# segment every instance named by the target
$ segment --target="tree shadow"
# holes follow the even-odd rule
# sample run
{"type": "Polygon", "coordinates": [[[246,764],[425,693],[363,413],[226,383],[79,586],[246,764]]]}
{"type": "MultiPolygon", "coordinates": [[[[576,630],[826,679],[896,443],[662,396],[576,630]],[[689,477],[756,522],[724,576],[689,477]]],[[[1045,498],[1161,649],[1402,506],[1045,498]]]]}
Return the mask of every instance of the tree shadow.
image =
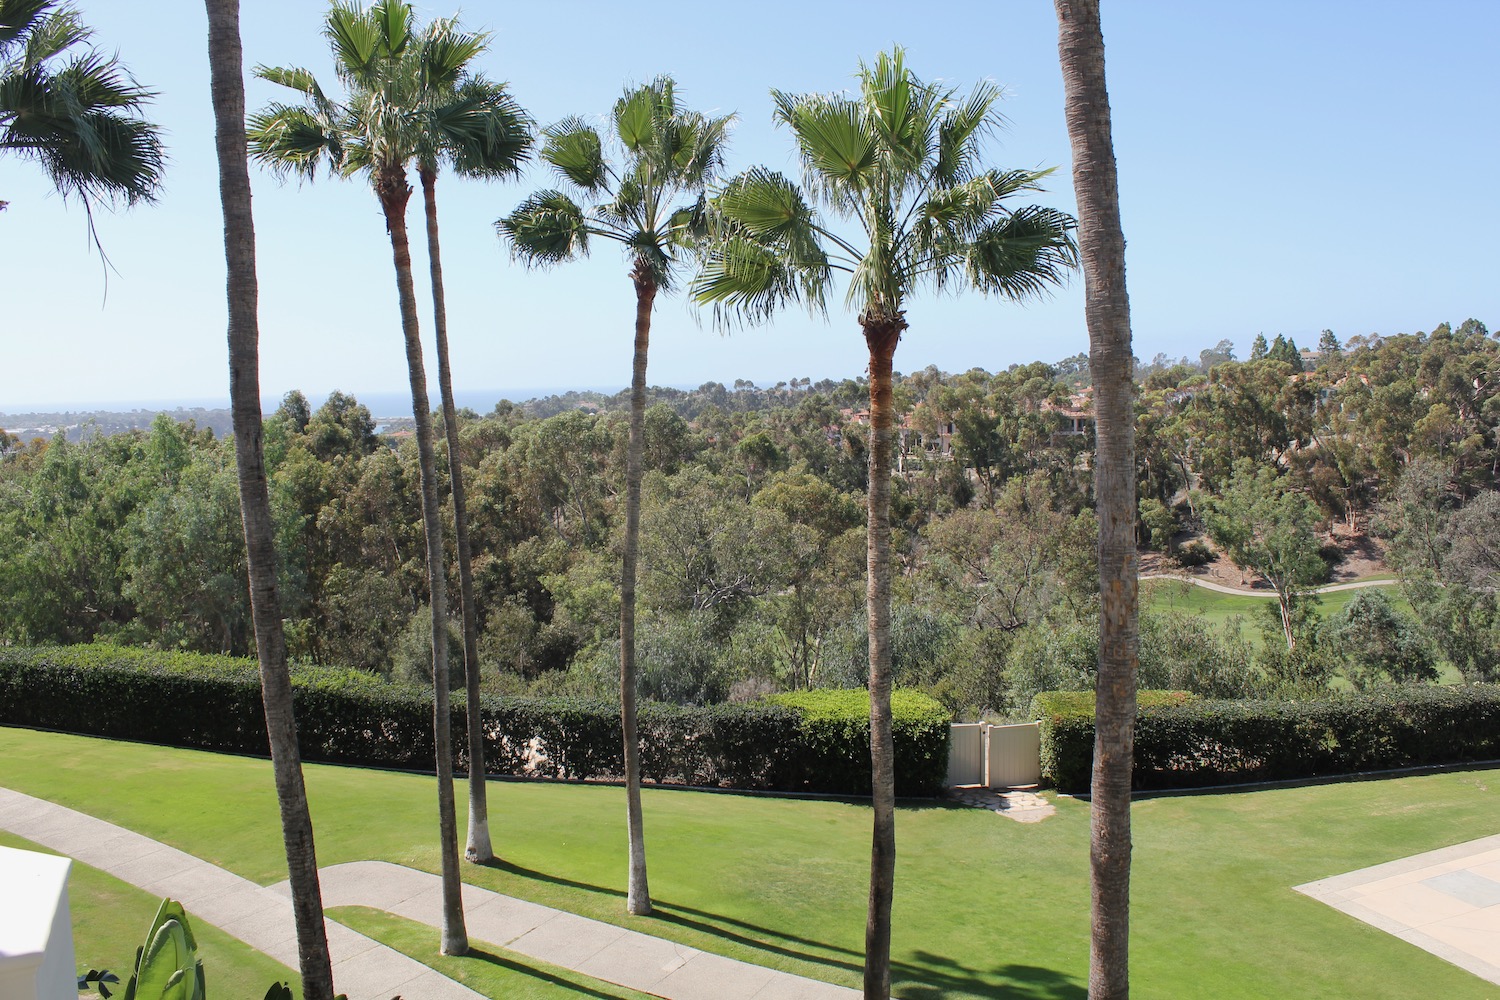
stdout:
{"type": "MultiPolygon", "coordinates": [[[[1073,977],[1053,969],[1012,963],[1001,965],[986,973],[963,965],[949,957],[917,949],[908,961],[892,961],[893,985],[900,985],[899,993],[909,1000],[933,1000],[954,996],[994,998],[998,1000],[1085,1000],[1088,990],[1073,977]]],[[[652,916],[632,919],[634,928],[645,929],[634,920],[656,920],[756,950],[842,971],[858,977],[863,971],[863,952],[811,939],[709,911],[656,898],[652,916]]],[[[483,865],[521,878],[618,898],[627,896],[623,891],[536,871],[498,858],[483,865]]]]}
{"type": "Polygon", "coordinates": [[[508,971],[526,976],[540,983],[545,983],[559,988],[568,994],[598,998],[605,1000],[618,1000],[619,994],[603,992],[599,990],[558,976],[534,967],[476,947],[471,947],[465,956],[508,971]]]}
{"type": "Polygon", "coordinates": [[[924,964],[893,963],[893,987],[907,1000],[937,1000],[953,996],[994,998],[998,1000],[1085,1000],[1088,991],[1075,977],[1050,968],[1012,963],[997,966],[987,975],[966,968],[949,958],[918,950],[914,955],[924,964]],[[1000,981],[982,982],[982,978],[1000,981]]]}
{"type": "MultiPolygon", "coordinates": [[[[644,919],[661,921],[749,947],[809,962],[856,972],[862,970],[862,962],[842,960],[816,951],[845,955],[861,961],[861,953],[819,941],[801,937],[731,917],[655,898],[653,915],[644,919]]],[[[626,897],[626,892],[529,869],[507,861],[496,859],[482,865],[517,877],[618,898],[626,897]]]]}

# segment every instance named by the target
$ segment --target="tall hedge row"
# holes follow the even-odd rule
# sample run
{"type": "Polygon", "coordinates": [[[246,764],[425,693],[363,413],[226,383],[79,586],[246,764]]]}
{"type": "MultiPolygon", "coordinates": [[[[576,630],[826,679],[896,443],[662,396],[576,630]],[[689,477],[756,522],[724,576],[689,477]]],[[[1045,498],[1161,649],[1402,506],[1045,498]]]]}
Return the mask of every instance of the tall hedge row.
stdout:
{"type": "MultiPolygon", "coordinates": [[[[1405,767],[1500,759],[1500,684],[1447,687],[1405,687],[1305,701],[1249,700],[1201,700],[1176,692],[1142,692],[1136,732],[1133,786],[1140,789],[1162,789],[1305,778],[1405,767]]],[[[1041,723],[1043,779],[1067,792],[1088,791],[1094,738],[1092,692],[1048,692],[1038,696],[1033,706],[1041,723]]]]}
{"type": "MultiPolygon", "coordinates": [[[[265,755],[267,748],[257,669],[253,661],[101,645],[46,648],[0,647],[0,723],[219,751],[265,755]]],[[[868,795],[870,785],[868,695],[862,691],[811,691],[752,704],[693,707],[648,703],[640,709],[643,778],[662,783],[868,795]]],[[[428,770],[433,767],[432,704],[428,690],[393,684],[355,670],[299,667],[292,676],[302,755],[310,761],[428,770]]],[[[607,703],[568,699],[486,698],[483,710],[487,773],[571,779],[614,778],[623,773],[619,708],[607,703]]],[[[898,795],[932,795],[941,792],[946,772],[949,716],[939,703],[915,692],[897,692],[893,700],[897,746],[898,795]]],[[[455,692],[452,722],[460,767],[466,767],[467,727],[462,692],[455,692]]]]}

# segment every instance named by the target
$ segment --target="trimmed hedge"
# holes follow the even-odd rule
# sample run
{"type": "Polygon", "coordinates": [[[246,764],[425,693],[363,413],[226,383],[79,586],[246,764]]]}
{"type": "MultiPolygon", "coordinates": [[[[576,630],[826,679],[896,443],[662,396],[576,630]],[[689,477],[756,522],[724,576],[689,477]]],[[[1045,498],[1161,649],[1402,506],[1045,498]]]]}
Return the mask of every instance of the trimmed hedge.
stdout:
{"type": "MultiPolygon", "coordinates": [[[[267,747],[257,665],[251,660],[100,645],[49,648],[0,647],[0,722],[114,738],[264,756],[267,747]]],[[[869,794],[868,694],[829,691],[781,702],[693,707],[648,702],[640,709],[643,778],[656,782],[758,789],[869,794]]],[[[302,756],[309,761],[428,770],[434,765],[431,692],[347,669],[293,667],[292,676],[302,756]]],[[[610,703],[554,698],[487,698],[482,705],[487,773],[570,779],[615,778],[623,773],[619,709],[610,703]]],[[[895,697],[899,794],[938,794],[946,771],[947,714],[936,701],[899,691],[895,697]]],[[[467,722],[462,691],[455,691],[451,716],[459,767],[467,768],[467,722]]]]}
{"type": "MultiPolygon", "coordinates": [[[[1413,686],[1306,701],[1248,700],[1202,700],[1171,692],[1143,692],[1136,730],[1133,786],[1143,790],[1295,779],[1500,758],[1500,684],[1450,687],[1413,686]]],[[[1086,791],[1089,787],[1093,746],[1093,695],[1088,692],[1047,692],[1033,703],[1041,721],[1043,779],[1066,792],[1086,791]]]]}
{"type": "MultiPolygon", "coordinates": [[[[766,699],[767,703],[795,709],[799,716],[800,739],[797,744],[802,783],[810,790],[865,795],[871,792],[872,774],[870,755],[870,695],[865,689],[817,689],[773,695],[766,699]]],[[[935,699],[914,690],[895,690],[891,700],[895,761],[896,794],[906,796],[939,795],[946,785],[949,749],[951,713],[935,699]]]]}

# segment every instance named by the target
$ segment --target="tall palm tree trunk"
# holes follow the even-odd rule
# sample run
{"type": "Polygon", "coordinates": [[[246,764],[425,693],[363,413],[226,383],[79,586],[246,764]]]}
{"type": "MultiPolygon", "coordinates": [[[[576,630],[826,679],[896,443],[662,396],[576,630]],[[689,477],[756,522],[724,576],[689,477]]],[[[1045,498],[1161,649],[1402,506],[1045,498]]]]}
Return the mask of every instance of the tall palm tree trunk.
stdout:
{"type": "Polygon", "coordinates": [[[906,322],[898,315],[895,319],[864,317],[863,328],[869,351],[870,417],[868,474],[867,612],[868,616],[873,828],[863,991],[866,1000],[887,1000],[891,995],[891,918],[896,862],[894,751],[891,714],[892,674],[890,640],[891,599],[890,558],[891,455],[894,439],[893,356],[906,322]]]}
{"type": "Polygon", "coordinates": [[[626,475],[626,519],[622,563],[620,625],[620,687],[624,761],[626,782],[629,865],[627,912],[644,916],[653,912],[648,882],[643,826],[638,728],[637,721],[635,615],[644,429],[646,377],[651,315],[658,286],[647,265],[639,260],[631,273],[637,296],[626,475]]]}
{"type": "Polygon", "coordinates": [[[441,952],[448,955],[463,955],[469,950],[462,905],[453,785],[453,755],[451,742],[445,561],[435,465],[433,433],[422,348],[420,341],[405,212],[411,190],[400,167],[377,174],[375,184],[388,227],[396,273],[418,449],[431,614],[435,755],[438,789],[443,894],[441,952]]]}
{"type": "Polygon", "coordinates": [[[465,858],[472,863],[485,863],[494,859],[489,829],[485,775],[485,744],[480,699],[480,667],[477,648],[477,630],[466,501],[448,345],[445,302],[435,190],[436,170],[424,167],[419,170],[423,192],[441,398],[455,522],[455,539],[459,566],[460,600],[465,663],[467,732],[469,757],[468,794],[469,807],[465,858]]]}
{"type": "Polygon", "coordinates": [[[227,270],[228,338],[231,395],[238,480],[262,692],[293,905],[304,1000],[334,1000],[331,965],[325,929],[312,825],[301,768],[278,589],[274,534],[263,453],[258,351],[258,287],[245,128],[245,108],[238,0],[206,0],[209,29],[209,50],[227,270]]]}
{"type": "Polygon", "coordinates": [[[1095,487],[1098,516],[1101,606],[1095,742],[1091,803],[1091,921],[1090,1000],[1123,1000],[1128,997],[1129,885],[1131,854],[1130,788],[1133,758],[1138,652],[1136,513],[1132,352],[1122,233],[1098,0],[1056,0],[1059,28],[1059,51],[1066,96],[1065,111],[1072,147],[1074,184],[1079,210],[1078,235],[1085,290],[1097,432],[1095,487]]]}

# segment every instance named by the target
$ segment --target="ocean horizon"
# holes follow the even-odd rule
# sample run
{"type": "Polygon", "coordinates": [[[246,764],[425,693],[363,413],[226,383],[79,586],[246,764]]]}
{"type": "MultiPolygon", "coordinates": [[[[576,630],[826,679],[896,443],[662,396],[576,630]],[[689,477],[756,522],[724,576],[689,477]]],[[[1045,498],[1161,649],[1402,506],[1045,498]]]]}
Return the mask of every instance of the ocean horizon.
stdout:
{"type": "MultiPolygon", "coordinates": [[[[168,412],[198,409],[230,409],[228,394],[218,397],[142,398],[135,399],[42,401],[14,404],[0,399],[0,427],[6,416],[29,414],[63,415],[97,412],[168,412]]],[[[575,391],[614,394],[628,387],[592,385],[481,389],[459,389],[455,391],[456,406],[470,408],[482,414],[490,412],[501,399],[519,403],[575,391]]],[[[410,416],[411,411],[410,393],[405,391],[377,391],[365,392],[343,390],[368,408],[375,419],[410,416]]],[[[279,406],[284,393],[262,396],[262,407],[267,414],[279,406]]],[[[320,393],[304,392],[313,410],[322,405],[332,391],[320,393]]],[[[435,389],[429,397],[434,409],[439,407],[439,397],[435,389]]]]}

